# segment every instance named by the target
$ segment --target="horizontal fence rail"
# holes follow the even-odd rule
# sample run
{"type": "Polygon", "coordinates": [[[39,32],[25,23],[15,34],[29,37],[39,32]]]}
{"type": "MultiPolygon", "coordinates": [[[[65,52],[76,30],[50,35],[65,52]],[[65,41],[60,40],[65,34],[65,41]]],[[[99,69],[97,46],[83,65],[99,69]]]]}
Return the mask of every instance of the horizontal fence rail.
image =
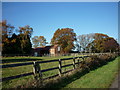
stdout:
{"type": "MultiPolygon", "coordinates": [[[[13,64],[1,65],[0,64],[0,68],[4,68],[15,67],[28,65],[32,65],[34,63],[32,62],[26,62],[28,63],[23,63],[13,64]]],[[[42,63],[55,62],[59,60],[57,59],[53,59],[55,60],[43,61],[37,61],[37,63],[42,63]]],[[[91,57],[89,56],[84,56],[82,57],[74,57],[75,59],[78,58],[82,58],[91,57]]],[[[74,59],[72,58],[65,58],[60,60],[63,60],[61,61],[67,60],[74,59]]],[[[38,58],[37,60],[39,60],[38,58]]]]}
{"type": "Polygon", "coordinates": [[[62,74],[69,72],[75,69],[76,68],[75,65],[80,63],[79,59],[82,58],[84,61],[84,58],[91,57],[89,56],[82,56],[80,57],[66,58],[62,59],[57,59],[45,61],[38,61],[34,62],[36,61],[32,62],[24,63],[12,64],[4,65],[0,65],[0,68],[6,68],[15,67],[29,65],[33,65],[34,70],[33,71],[33,72],[22,74],[14,76],[7,77],[3,78],[0,79],[1,82],[4,81],[10,80],[18,78],[27,76],[32,75],[34,75],[36,78],[38,73],[40,78],[41,76],[42,78],[42,73],[44,72],[53,70],[58,69],[59,70],[59,74],[54,75],[43,79],[43,80],[49,78],[50,78],[61,75],[62,74]],[[59,62],[59,63],[58,67],[55,67],[41,70],[40,67],[41,69],[40,64],[43,63],[49,63],[50,62],[59,62]],[[67,60],[73,60],[73,63],[71,64],[63,65],[62,67],[62,61],[66,61],[67,60]],[[69,66],[73,66],[73,69],[71,70],[67,70],[69,71],[62,72],[62,68],[67,67],[69,66]],[[75,62],[75,58],[76,60],[78,58],[78,62],[75,62]]]}
{"type": "Polygon", "coordinates": [[[32,71],[31,73],[27,73],[14,76],[8,77],[7,77],[0,79],[0,81],[5,81],[14,79],[26,76],[33,75],[34,73],[32,71]]]}
{"type": "Polygon", "coordinates": [[[15,67],[28,65],[32,65],[33,63],[34,62],[29,62],[27,63],[23,63],[13,64],[1,65],[0,64],[0,68],[4,68],[15,67]]]}

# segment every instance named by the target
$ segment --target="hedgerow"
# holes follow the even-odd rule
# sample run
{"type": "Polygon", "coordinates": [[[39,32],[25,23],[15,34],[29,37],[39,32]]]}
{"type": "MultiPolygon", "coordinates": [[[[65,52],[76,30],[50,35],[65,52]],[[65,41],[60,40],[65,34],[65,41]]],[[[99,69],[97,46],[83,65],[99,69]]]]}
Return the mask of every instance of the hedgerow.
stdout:
{"type": "MultiPolygon", "coordinates": [[[[112,54],[105,54],[97,55],[93,55],[80,62],[80,65],[75,70],[64,75],[61,76],[63,77],[57,77],[50,80],[47,80],[47,82],[44,82],[41,86],[41,84],[36,82],[36,84],[34,85],[29,84],[26,86],[25,87],[34,88],[59,88],[64,87],[67,83],[71,83],[70,82],[75,80],[79,78],[87,73],[89,73],[89,71],[96,69],[102,66],[115,59],[118,55],[119,54],[115,54],[111,53],[112,54]]],[[[24,85],[23,87],[24,89],[24,85]]]]}

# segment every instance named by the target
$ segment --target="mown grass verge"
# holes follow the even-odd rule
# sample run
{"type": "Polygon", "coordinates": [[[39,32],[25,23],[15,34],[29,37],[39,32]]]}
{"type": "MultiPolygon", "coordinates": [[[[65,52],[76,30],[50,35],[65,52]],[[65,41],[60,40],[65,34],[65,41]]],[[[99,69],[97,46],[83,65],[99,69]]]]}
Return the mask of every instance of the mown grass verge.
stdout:
{"type": "MultiPolygon", "coordinates": [[[[91,59],[85,60],[85,62],[83,61],[82,63],[81,61],[80,68],[73,72],[67,74],[62,77],[59,78],[59,77],[56,79],[48,80],[48,83],[45,82],[43,86],[41,87],[46,88],[62,88],[67,86],[65,85],[67,85],[83,76],[91,70],[94,70],[99,67],[105,64],[107,64],[108,61],[112,61],[114,57],[115,56],[111,57],[113,56],[108,56],[104,55],[106,56],[100,58],[103,58],[101,59],[95,56],[90,58],[93,58],[91,59]],[[81,69],[82,68],[84,69],[81,69]]],[[[32,78],[31,76],[29,77],[30,76],[22,78],[21,78],[8,81],[9,82],[3,82],[3,88],[17,88],[15,87],[22,88],[20,87],[26,88],[40,88],[41,86],[39,87],[39,84],[37,87],[38,82],[37,84],[32,81],[34,80],[32,75],[32,78]],[[32,84],[36,84],[35,86],[32,84]],[[19,83],[14,83],[17,82],[19,83]],[[29,83],[30,81],[30,85],[29,83]],[[31,83],[32,82],[34,83],[31,83]],[[25,84],[26,83],[28,84],[25,84]]],[[[33,69],[29,67],[31,66],[28,67],[23,68],[19,68],[17,70],[16,68],[16,72],[14,68],[12,71],[11,69],[11,72],[8,71],[10,70],[5,71],[7,70],[4,71],[6,72],[2,75],[6,75],[5,73],[7,72],[9,72],[7,75],[9,74],[10,73],[12,72],[15,74],[15,73],[18,74],[18,72],[17,71],[23,71],[22,72],[22,73],[26,71],[26,70],[28,71],[33,69]]],[[[47,65],[43,65],[42,68],[44,69],[58,65],[57,63],[53,63],[53,64],[51,63],[47,65]]],[[[58,71],[51,71],[51,73],[49,72],[44,73],[45,76],[47,76],[51,74],[52,75],[56,73],[57,72],[58,74],[58,71]]],[[[65,63],[70,63],[69,61],[65,63]]],[[[72,88],[74,87],[69,87],[72,88]]],[[[62,56],[61,58],[63,58],[62,56]]],[[[86,86],[85,88],[87,88],[86,86]]]]}
{"type": "MultiPolygon", "coordinates": [[[[65,75],[61,77],[53,80],[49,81],[49,83],[46,83],[44,86],[42,86],[42,88],[57,88],[57,89],[63,89],[63,88],[109,88],[109,86],[110,86],[116,75],[118,73],[118,62],[120,60],[120,57],[117,58],[115,59],[115,58],[111,58],[111,57],[108,58],[108,57],[105,56],[101,57],[100,62],[101,62],[101,64],[99,63],[99,65],[98,66],[97,65],[96,66],[93,66],[93,65],[95,65],[95,62],[98,64],[98,62],[96,62],[96,61],[99,61],[99,60],[97,60],[93,63],[92,61],[89,62],[90,65],[92,65],[92,66],[87,67],[88,65],[86,65],[86,64],[89,64],[87,63],[88,61],[86,60],[86,62],[84,62],[85,63],[85,65],[83,64],[82,67],[85,67],[83,69],[81,67],[75,71],[73,72],[70,75],[65,75]],[[101,60],[104,60],[104,64],[103,61],[101,62],[101,60]],[[108,61],[106,62],[106,60],[108,61]],[[92,62],[91,64],[90,62],[92,62]],[[98,68],[98,67],[100,67],[98,68]],[[94,67],[94,68],[93,68],[94,67]]],[[[41,88],[41,86],[40,85],[36,86],[36,88],[41,88]]],[[[31,89],[32,87],[30,87],[31,89]]],[[[99,59],[99,58],[98,58],[99,59]]]]}
{"type": "Polygon", "coordinates": [[[113,61],[108,63],[108,64],[101,67],[92,71],[91,71],[87,74],[68,84],[63,88],[109,88],[115,77],[118,72],[118,60],[120,60],[120,57],[117,58],[113,61]]]}

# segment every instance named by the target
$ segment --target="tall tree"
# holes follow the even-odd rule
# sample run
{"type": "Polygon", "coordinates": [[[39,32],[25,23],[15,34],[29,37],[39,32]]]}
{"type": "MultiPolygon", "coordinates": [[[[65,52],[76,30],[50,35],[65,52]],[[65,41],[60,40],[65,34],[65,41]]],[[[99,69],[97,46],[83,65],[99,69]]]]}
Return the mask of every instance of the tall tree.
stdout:
{"type": "Polygon", "coordinates": [[[56,32],[54,34],[53,38],[51,40],[51,44],[56,45],[56,44],[60,46],[61,50],[59,51],[62,53],[69,53],[67,52],[72,51],[70,50],[74,48],[74,42],[76,39],[76,35],[73,30],[74,29],[68,28],[64,28],[56,30],[56,32]]]}
{"type": "Polygon", "coordinates": [[[32,39],[33,47],[35,47],[35,48],[39,46],[39,43],[38,36],[34,36],[32,39]]]}
{"type": "Polygon", "coordinates": [[[19,30],[18,28],[17,33],[18,31],[21,36],[23,34],[25,39],[26,38],[27,38],[28,35],[30,38],[33,32],[33,28],[32,28],[28,25],[27,25],[23,27],[19,27],[19,30]]]}
{"type": "Polygon", "coordinates": [[[104,47],[106,52],[108,51],[111,52],[118,51],[119,45],[115,39],[110,37],[108,38],[106,38],[106,40],[103,44],[104,47]]]}
{"type": "Polygon", "coordinates": [[[31,52],[32,46],[30,39],[33,31],[33,27],[32,29],[29,25],[27,25],[23,27],[19,27],[19,29],[17,31],[19,32],[19,36],[18,34],[21,45],[21,49],[23,54],[29,54],[31,52]]]}
{"type": "Polygon", "coordinates": [[[94,39],[96,40],[100,40],[104,38],[108,38],[109,36],[105,34],[99,33],[94,33],[94,39]]]}
{"type": "Polygon", "coordinates": [[[0,24],[2,31],[2,37],[3,39],[7,37],[11,37],[13,33],[14,28],[15,27],[9,24],[8,25],[6,20],[2,20],[4,21],[0,22],[0,24]]]}
{"type": "Polygon", "coordinates": [[[79,35],[77,38],[78,45],[79,47],[77,48],[80,48],[84,51],[88,51],[88,47],[87,49],[88,44],[92,42],[93,40],[94,34],[90,33],[92,34],[87,34],[79,35]]]}
{"type": "Polygon", "coordinates": [[[94,43],[94,48],[96,48],[96,51],[99,52],[105,52],[105,48],[103,43],[105,42],[106,38],[109,38],[109,36],[105,34],[100,33],[96,33],[94,34],[94,38],[93,45],[94,43]]]}
{"type": "Polygon", "coordinates": [[[19,33],[17,36],[14,32],[14,26],[11,26],[9,23],[8,25],[6,20],[5,20],[1,22],[0,23],[0,29],[2,29],[2,53],[5,54],[20,54],[24,53],[25,54],[29,54],[31,50],[32,44],[31,46],[30,38],[33,31],[33,30],[30,26],[26,25],[25,27],[19,27],[19,29],[17,30],[19,33]]]}
{"type": "Polygon", "coordinates": [[[91,46],[92,47],[92,51],[95,52],[109,52],[107,51],[111,52],[116,51],[118,49],[119,45],[115,39],[111,37],[107,36],[109,35],[99,33],[95,33],[94,35],[94,39],[93,42],[88,45],[89,48],[91,46]]]}
{"type": "Polygon", "coordinates": [[[14,27],[15,26],[13,26],[9,24],[8,24],[6,20],[2,20],[4,21],[0,22],[0,28],[2,32],[1,37],[2,35],[1,42],[2,43],[0,43],[2,47],[2,51],[3,55],[5,52],[7,54],[11,52],[9,51],[13,51],[12,48],[13,47],[15,46],[11,46],[12,42],[11,38],[13,33],[14,27]]]}
{"type": "Polygon", "coordinates": [[[40,46],[44,46],[49,43],[46,42],[46,38],[45,40],[44,36],[39,36],[38,41],[40,42],[40,46]]]}
{"type": "Polygon", "coordinates": [[[33,44],[33,48],[34,46],[35,48],[39,46],[43,46],[41,47],[45,46],[47,46],[45,45],[49,43],[47,42],[46,41],[46,40],[44,36],[34,36],[32,39],[33,44]]]}
{"type": "Polygon", "coordinates": [[[12,53],[17,54],[21,54],[21,44],[19,38],[19,36],[14,33],[11,38],[11,42],[13,47],[12,48],[12,53]]]}

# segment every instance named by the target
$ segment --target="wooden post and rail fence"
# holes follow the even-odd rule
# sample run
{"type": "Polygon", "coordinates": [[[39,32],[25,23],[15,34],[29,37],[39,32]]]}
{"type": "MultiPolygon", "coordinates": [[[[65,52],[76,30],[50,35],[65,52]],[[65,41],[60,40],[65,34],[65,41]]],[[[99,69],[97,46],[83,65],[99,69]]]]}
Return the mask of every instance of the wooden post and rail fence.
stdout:
{"type": "Polygon", "coordinates": [[[31,72],[27,73],[14,76],[7,77],[1,78],[0,77],[0,82],[14,79],[27,76],[32,75],[34,75],[34,78],[37,80],[41,80],[41,81],[45,79],[52,78],[57,76],[61,76],[63,74],[71,71],[76,69],[76,67],[77,69],[76,64],[79,65],[80,63],[80,59],[81,57],[84,61],[84,58],[91,57],[89,56],[83,56],[79,57],[68,58],[60,59],[50,60],[42,61],[38,61],[23,63],[14,64],[0,65],[0,68],[5,68],[16,67],[28,65],[33,65],[33,72],[31,72]],[[50,62],[59,62],[59,63],[58,67],[55,67],[41,70],[41,65],[39,64],[45,63],[49,63],[50,62]],[[42,78],[42,73],[45,72],[53,70],[56,70],[54,69],[58,69],[58,74],[45,78],[42,78]],[[73,66],[73,69],[63,72],[62,73],[62,68],[67,67],[69,66],[73,66]],[[62,61],[66,61],[67,60],[73,60],[73,63],[65,65],[62,65],[62,61]]]}

